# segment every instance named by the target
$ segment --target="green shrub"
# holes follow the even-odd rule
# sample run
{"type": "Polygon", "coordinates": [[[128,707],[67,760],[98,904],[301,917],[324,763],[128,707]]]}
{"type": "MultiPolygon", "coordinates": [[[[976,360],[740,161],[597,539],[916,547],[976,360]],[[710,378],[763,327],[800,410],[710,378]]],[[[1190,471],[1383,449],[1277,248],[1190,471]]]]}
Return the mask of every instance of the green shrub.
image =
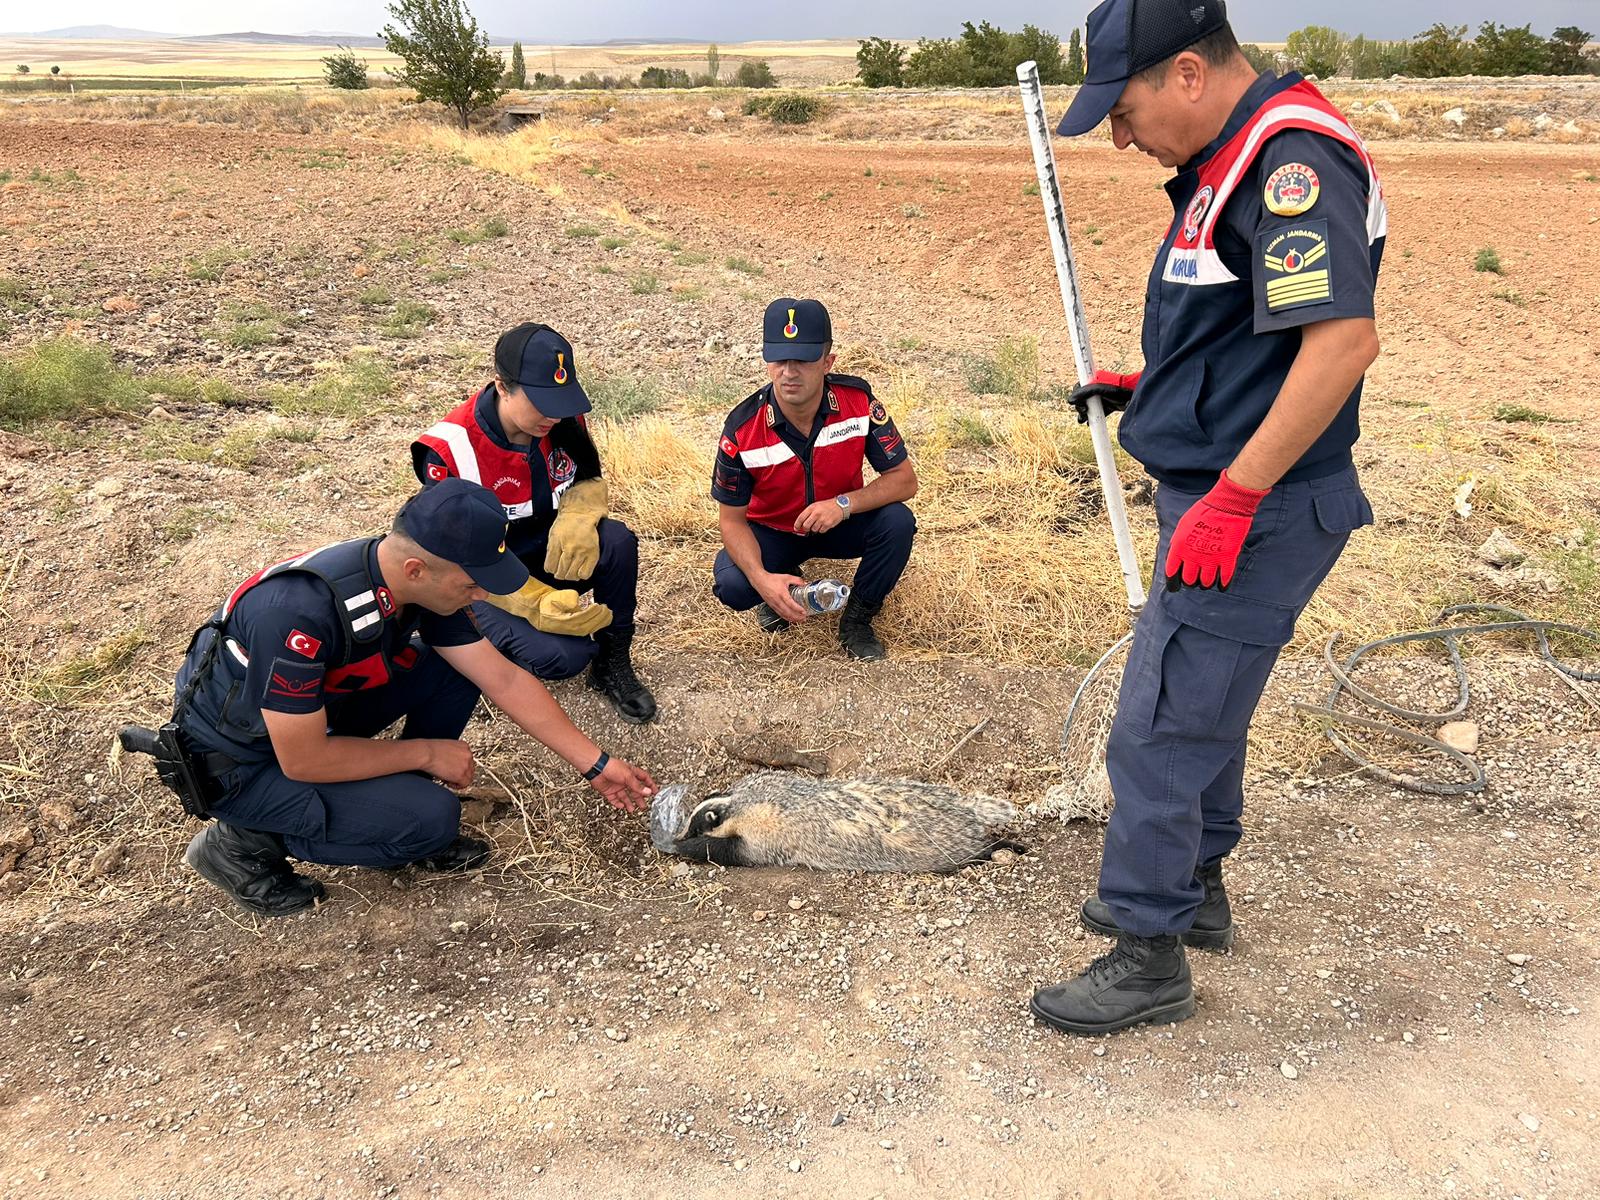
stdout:
{"type": "Polygon", "coordinates": [[[282,414],[293,416],[336,416],[359,417],[369,413],[375,401],[389,394],[393,386],[392,374],[382,360],[370,355],[359,355],[348,360],[337,370],[324,375],[304,390],[282,389],[273,398],[273,407],[282,414]]]}
{"type": "Polygon", "coordinates": [[[772,102],[764,108],[766,117],[775,124],[788,125],[805,125],[813,122],[823,114],[825,107],[822,97],[801,93],[789,93],[772,97],[772,102]]]}
{"type": "Polygon", "coordinates": [[[1476,271],[1503,274],[1502,266],[1497,252],[1491,247],[1484,247],[1477,251],[1474,267],[1476,271]]]}
{"type": "Polygon", "coordinates": [[[130,411],[141,407],[147,397],[146,387],[130,373],[116,365],[107,350],[70,338],[59,338],[37,343],[10,362],[0,362],[0,424],[13,427],[44,420],[88,416],[110,410],[130,411]]]}
{"type": "Polygon", "coordinates": [[[625,420],[656,411],[663,404],[661,385],[653,379],[624,375],[603,375],[585,380],[584,386],[597,415],[617,420],[625,420]]]}
{"type": "Polygon", "coordinates": [[[1003,339],[992,356],[969,356],[963,363],[963,378],[974,395],[1004,394],[1026,399],[1034,397],[1038,390],[1038,359],[1036,342],[1031,338],[1003,339]]]}
{"type": "Polygon", "coordinates": [[[764,274],[764,270],[760,265],[740,256],[730,256],[725,261],[725,266],[728,270],[752,276],[760,276],[764,274]]]}
{"type": "Polygon", "coordinates": [[[410,338],[420,336],[435,317],[435,310],[427,304],[408,299],[397,300],[392,312],[379,329],[384,335],[393,338],[410,338]]]}

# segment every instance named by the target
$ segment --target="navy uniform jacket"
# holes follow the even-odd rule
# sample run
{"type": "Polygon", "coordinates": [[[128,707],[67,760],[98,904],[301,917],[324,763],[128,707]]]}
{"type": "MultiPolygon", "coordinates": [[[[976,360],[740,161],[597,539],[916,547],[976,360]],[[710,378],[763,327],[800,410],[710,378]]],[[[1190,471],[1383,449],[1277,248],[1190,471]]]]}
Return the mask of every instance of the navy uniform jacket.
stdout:
{"type": "MultiPolygon", "coordinates": [[[[1165,185],[1176,214],[1149,277],[1142,335],[1145,368],[1118,429],[1119,442],[1159,480],[1185,491],[1208,491],[1266,417],[1300,348],[1300,327],[1329,319],[1373,317],[1374,288],[1387,228],[1382,190],[1363,143],[1333,106],[1297,74],[1279,78],[1269,70],[1252,83],[1219,136],[1165,185]]],[[[1350,450],[1359,435],[1359,382],[1338,416],[1283,480],[1321,478],[1351,465],[1350,450]]]]}

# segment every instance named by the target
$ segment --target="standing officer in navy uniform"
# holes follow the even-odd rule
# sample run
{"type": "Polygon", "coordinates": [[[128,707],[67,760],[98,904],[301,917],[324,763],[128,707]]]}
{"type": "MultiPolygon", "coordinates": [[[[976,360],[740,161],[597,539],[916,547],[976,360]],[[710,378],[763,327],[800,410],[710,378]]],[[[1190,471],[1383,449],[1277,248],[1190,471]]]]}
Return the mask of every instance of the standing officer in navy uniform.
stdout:
{"type": "Polygon", "coordinates": [[[1088,16],[1088,78],[1059,127],[1063,135],[1085,134],[1109,115],[1116,147],[1135,146],[1177,173],[1165,184],[1175,213],[1148,281],[1142,339],[1145,367],[1137,377],[1099,376],[1074,395],[1081,414],[1090,391],[1121,410],[1120,443],[1158,480],[1158,581],[1137,625],[1106,752],[1115,803],[1106,836],[1098,895],[1082,906],[1085,926],[1118,939],[1115,949],[1070,982],[1037,991],[1031,1005],[1037,1017],[1071,1033],[1101,1033],[1145,1021],[1181,1021],[1196,1008],[1184,944],[1225,949],[1235,937],[1220,865],[1240,839],[1247,731],[1269,673],[1301,610],[1337,560],[1352,531],[1373,520],[1352,462],[1363,374],[1379,353],[1372,296],[1387,227],[1382,191],[1365,145],[1336,109],[1302,78],[1255,72],[1241,53],[1220,0],[1106,0],[1088,16]]]}
{"type": "Polygon", "coordinates": [[[871,624],[907,566],[917,525],[906,503],[919,487],[903,438],[865,379],[833,373],[832,326],[825,307],[817,300],[779,298],[766,309],[762,351],[770,382],[734,409],[725,424],[715,462],[711,494],[720,504],[719,521],[723,545],[714,564],[714,593],[736,612],[755,607],[761,628],[774,633],[808,617],[788,589],[807,582],[796,573],[809,558],[861,559],[839,626],[838,637],[850,658],[880,660],[886,653],[871,624]],[[871,483],[863,483],[863,463],[870,463],[878,475],[871,483]]]}
{"type": "Polygon", "coordinates": [[[531,735],[574,766],[614,806],[632,812],[655,788],[649,774],[607,754],[573,725],[543,685],[500,654],[479,633],[465,607],[488,594],[515,593],[529,577],[519,558],[507,551],[505,514],[492,492],[456,478],[418,494],[399,511],[387,536],[338,543],[265,568],[243,582],[195,637],[178,676],[179,726],[209,775],[211,824],[193,839],[184,855],[190,866],[252,913],[281,917],[309,907],[324,895],[320,883],[292,872],[286,857],[327,864],[465,871],[487,860],[489,844],[459,833],[460,804],[451,788],[466,788],[475,776],[472,751],[460,738],[481,692],[531,735]],[[374,735],[403,718],[399,739],[376,739],[374,735]]]}
{"type": "Polygon", "coordinates": [[[412,446],[413,469],[424,486],[454,476],[488,486],[500,500],[510,523],[509,546],[532,573],[527,585],[511,597],[492,598],[473,607],[474,616],[487,638],[508,657],[543,680],[566,679],[589,667],[589,685],[604,693],[623,720],[640,725],[655,718],[656,702],[631,663],[639,566],[638,537],[624,524],[608,515],[608,490],[585,417],[592,407],[579,382],[572,346],[561,334],[542,324],[523,323],[499,337],[494,352],[495,378],[419,436],[412,446]],[[582,608],[579,594],[593,589],[594,604],[582,608]]]}

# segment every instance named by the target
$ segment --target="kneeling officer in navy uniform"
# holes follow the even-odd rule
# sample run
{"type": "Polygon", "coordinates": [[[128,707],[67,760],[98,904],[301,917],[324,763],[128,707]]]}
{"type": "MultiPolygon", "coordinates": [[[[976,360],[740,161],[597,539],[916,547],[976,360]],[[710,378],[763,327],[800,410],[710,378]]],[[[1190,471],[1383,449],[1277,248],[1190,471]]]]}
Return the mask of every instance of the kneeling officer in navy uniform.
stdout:
{"type": "Polygon", "coordinates": [[[780,298],[765,310],[763,354],[770,382],[735,408],[725,423],[715,462],[711,494],[718,503],[723,546],[714,564],[714,593],[723,604],[741,612],[755,607],[760,628],[774,633],[806,618],[806,611],[791,597],[790,588],[807,582],[796,573],[812,557],[861,560],[838,629],[839,639],[850,658],[880,660],[886,653],[871,624],[908,563],[917,524],[905,502],[916,494],[919,484],[900,433],[865,379],[832,373],[832,324],[824,306],[816,300],[780,298]],[[879,477],[864,485],[862,464],[870,463],[879,477]]]}
{"type": "Polygon", "coordinates": [[[268,567],[243,582],[195,637],[177,679],[178,709],[174,719],[204,781],[204,810],[217,820],[193,839],[184,855],[189,865],[251,912],[276,917],[307,909],[324,895],[320,883],[292,872],[286,857],[333,865],[466,870],[488,858],[488,843],[459,834],[460,804],[452,788],[467,788],[474,778],[473,752],[461,736],[481,692],[531,735],[575,767],[613,806],[632,812],[655,788],[649,774],[607,754],[574,726],[544,686],[489,645],[464,609],[487,594],[512,594],[528,581],[527,569],[505,546],[506,518],[494,494],[475,484],[451,478],[417,495],[399,511],[387,536],[343,542],[268,567]],[[402,718],[405,724],[398,740],[373,736],[402,718]]]}

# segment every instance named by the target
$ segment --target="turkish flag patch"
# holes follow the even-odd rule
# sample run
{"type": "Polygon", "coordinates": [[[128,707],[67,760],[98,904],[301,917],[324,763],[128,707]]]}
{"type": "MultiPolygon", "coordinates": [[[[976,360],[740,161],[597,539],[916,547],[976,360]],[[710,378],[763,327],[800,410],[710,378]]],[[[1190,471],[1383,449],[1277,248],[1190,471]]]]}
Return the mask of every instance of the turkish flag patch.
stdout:
{"type": "Polygon", "coordinates": [[[426,467],[426,473],[429,479],[436,482],[444,480],[448,477],[448,471],[443,465],[435,463],[429,463],[426,467]]]}
{"type": "Polygon", "coordinates": [[[739,450],[737,444],[727,436],[725,435],[721,437],[719,445],[722,452],[731,458],[738,458],[739,454],[739,450]]]}
{"type": "Polygon", "coordinates": [[[297,629],[292,629],[286,639],[285,645],[288,649],[309,659],[315,659],[320,652],[322,647],[321,641],[297,629]]]}

